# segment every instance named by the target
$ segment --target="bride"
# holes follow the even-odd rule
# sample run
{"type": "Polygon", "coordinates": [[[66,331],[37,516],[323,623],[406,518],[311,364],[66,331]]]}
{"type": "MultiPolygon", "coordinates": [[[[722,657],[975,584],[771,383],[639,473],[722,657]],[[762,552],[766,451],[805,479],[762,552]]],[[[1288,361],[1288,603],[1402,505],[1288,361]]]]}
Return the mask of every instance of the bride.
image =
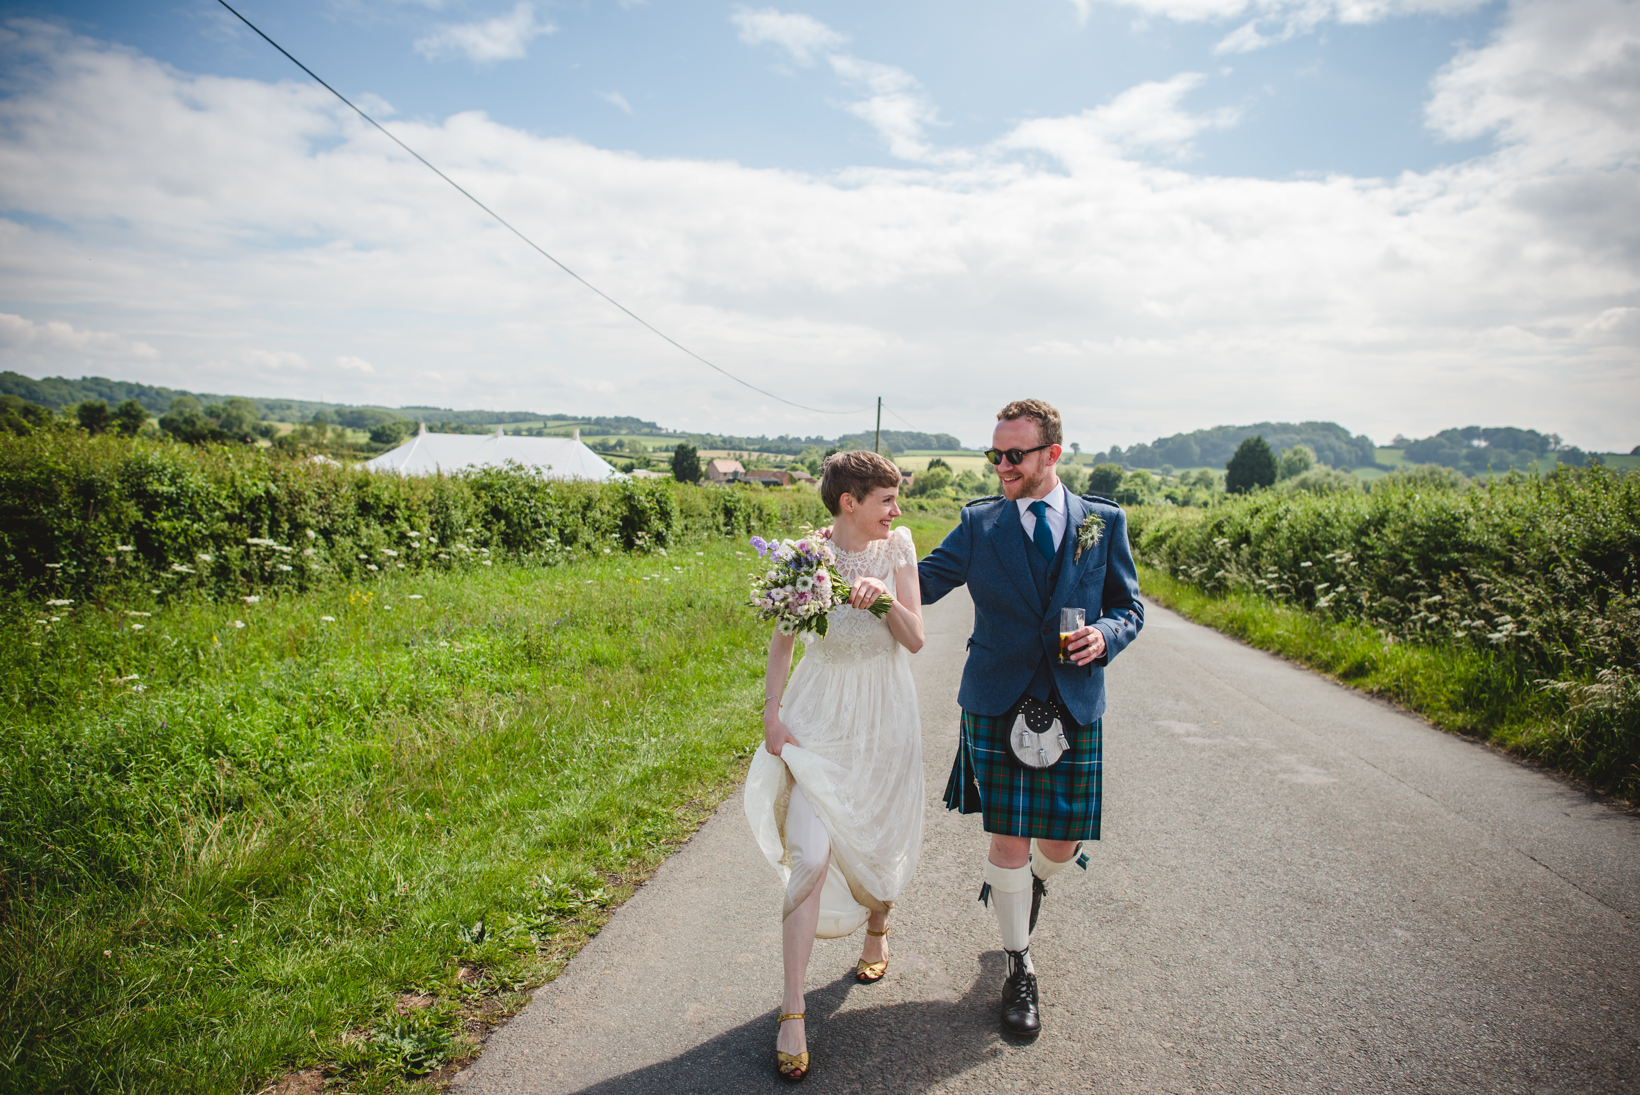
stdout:
{"type": "Polygon", "coordinates": [[[843,937],[865,924],[867,932],[855,979],[869,985],[885,975],[887,916],[917,866],[923,826],[923,782],[918,705],[908,659],[924,642],[915,548],[907,528],[892,529],[901,477],[897,467],[876,453],[860,451],[835,454],[825,461],[819,493],[835,520],[830,534],[840,574],[851,587],[850,603],[831,610],[826,637],[810,636],[805,655],[787,681],[796,639],[776,632],[771,642],[765,688],[765,741],[752,760],[745,793],[746,811],[758,843],[787,886],[783,910],[784,993],[776,1046],[776,1072],[790,1083],[804,1079],[810,1068],[804,1021],[803,981],[815,938],[843,937]],[[894,603],[883,620],[866,609],[886,592],[894,603]]]}

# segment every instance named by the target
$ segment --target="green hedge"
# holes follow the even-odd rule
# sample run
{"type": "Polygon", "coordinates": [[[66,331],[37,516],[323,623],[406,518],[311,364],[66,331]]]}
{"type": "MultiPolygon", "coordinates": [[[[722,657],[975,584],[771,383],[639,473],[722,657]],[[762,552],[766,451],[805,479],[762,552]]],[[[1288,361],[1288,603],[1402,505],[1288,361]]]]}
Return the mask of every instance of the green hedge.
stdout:
{"type": "Polygon", "coordinates": [[[1388,643],[1405,642],[1470,651],[1486,660],[1497,680],[1520,695],[1532,694],[1543,725],[1522,744],[1523,751],[1633,797],[1640,789],[1640,477],[1594,467],[1560,470],[1546,477],[1512,474],[1462,492],[1418,483],[1328,495],[1264,491],[1206,511],[1148,507],[1133,513],[1134,550],[1145,563],[1208,593],[1250,592],[1339,621],[1375,627],[1388,643]]]}
{"type": "Polygon", "coordinates": [[[483,565],[498,557],[551,565],[574,553],[664,548],[676,542],[826,521],[826,511],[812,491],[687,486],[664,480],[625,480],[601,484],[547,480],[520,469],[486,469],[466,474],[400,478],[239,447],[194,448],[155,440],[41,431],[26,437],[0,436],[0,589],[30,597],[76,599],[114,595],[122,589],[223,596],[373,577],[382,571],[483,565]]]}

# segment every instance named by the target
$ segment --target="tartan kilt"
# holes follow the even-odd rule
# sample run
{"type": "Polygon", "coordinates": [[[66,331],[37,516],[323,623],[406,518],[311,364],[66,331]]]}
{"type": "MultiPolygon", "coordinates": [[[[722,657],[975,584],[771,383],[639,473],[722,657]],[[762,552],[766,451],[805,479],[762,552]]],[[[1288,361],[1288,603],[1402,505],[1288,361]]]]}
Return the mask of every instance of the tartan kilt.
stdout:
{"type": "Polygon", "coordinates": [[[963,710],[958,748],[943,798],[948,808],[964,813],[982,812],[985,832],[1063,841],[1100,839],[1102,718],[1085,726],[1065,727],[1071,747],[1057,764],[1047,769],[1032,769],[1021,764],[1013,757],[1007,742],[1010,721],[1007,715],[983,716],[963,710]]]}

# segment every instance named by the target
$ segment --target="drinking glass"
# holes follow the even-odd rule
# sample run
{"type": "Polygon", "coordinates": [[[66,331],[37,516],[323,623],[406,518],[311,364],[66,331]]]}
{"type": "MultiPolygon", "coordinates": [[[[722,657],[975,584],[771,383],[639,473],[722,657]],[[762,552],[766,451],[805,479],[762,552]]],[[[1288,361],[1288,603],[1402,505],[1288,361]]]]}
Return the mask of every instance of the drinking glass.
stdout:
{"type": "Polygon", "coordinates": [[[1064,607],[1061,611],[1060,644],[1060,665],[1072,665],[1076,664],[1068,649],[1073,634],[1085,626],[1085,609],[1081,607],[1064,607]]]}

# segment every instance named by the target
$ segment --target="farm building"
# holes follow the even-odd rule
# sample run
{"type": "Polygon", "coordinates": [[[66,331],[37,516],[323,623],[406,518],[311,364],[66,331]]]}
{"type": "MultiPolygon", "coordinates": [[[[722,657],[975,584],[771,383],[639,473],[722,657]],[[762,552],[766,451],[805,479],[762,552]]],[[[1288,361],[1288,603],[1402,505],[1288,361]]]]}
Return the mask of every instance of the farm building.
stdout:
{"type": "Polygon", "coordinates": [[[536,471],[547,478],[597,480],[623,478],[619,472],[579,440],[579,430],[574,438],[534,438],[506,436],[502,427],[487,435],[429,433],[423,423],[416,434],[399,446],[368,461],[362,466],[372,471],[411,475],[459,472],[472,469],[516,464],[536,471]]]}

